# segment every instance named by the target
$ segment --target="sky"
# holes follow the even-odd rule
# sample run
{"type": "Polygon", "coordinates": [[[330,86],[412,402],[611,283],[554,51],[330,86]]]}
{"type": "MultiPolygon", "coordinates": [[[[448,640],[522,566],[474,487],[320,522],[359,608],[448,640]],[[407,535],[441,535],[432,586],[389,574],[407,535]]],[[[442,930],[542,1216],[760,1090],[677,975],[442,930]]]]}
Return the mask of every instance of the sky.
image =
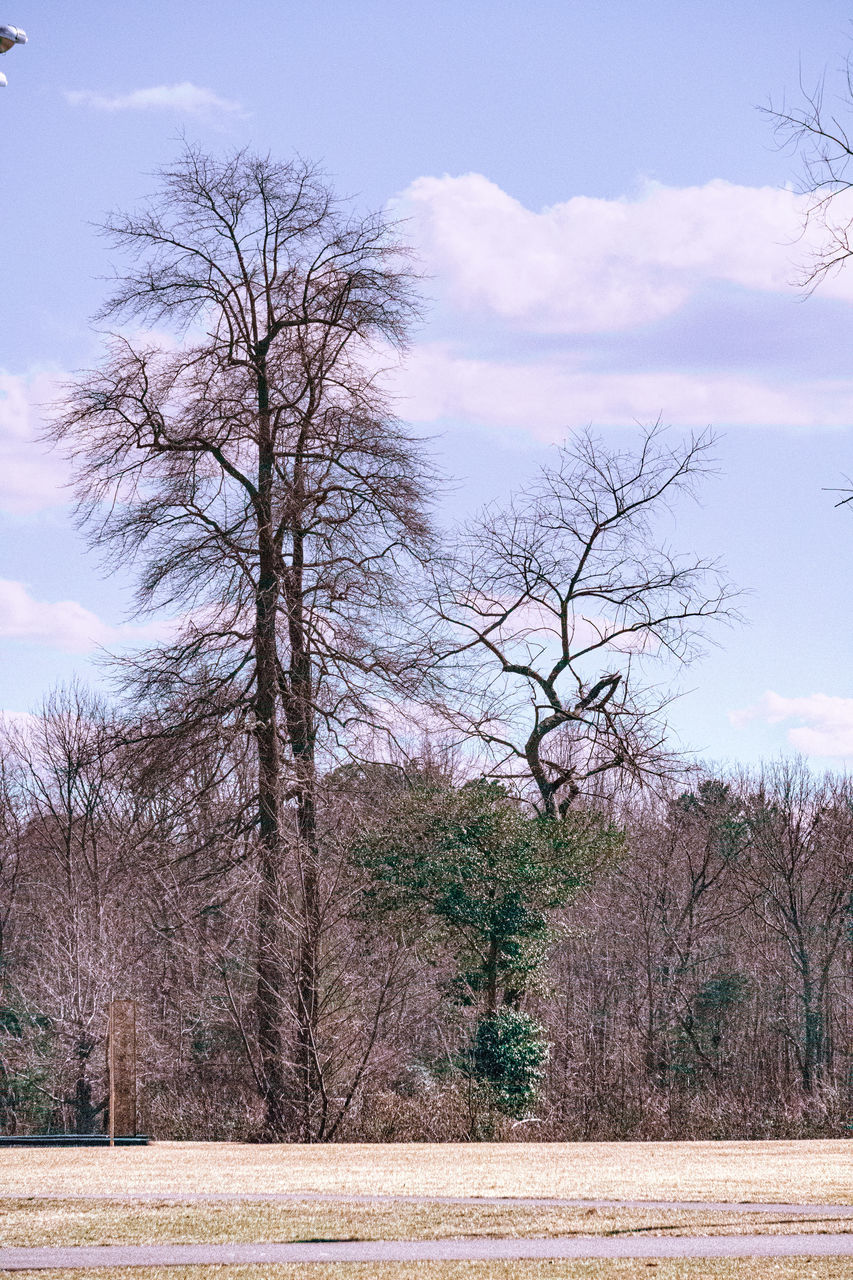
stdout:
{"type": "Polygon", "coordinates": [[[802,237],[797,158],[778,145],[763,106],[792,103],[826,74],[829,104],[844,118],[836,74],[853,46],[849,7],[835,0],[696,3],[691,0],[524,0],[339,0],[123,4],[3,0],[0,21],[24,27],[30,40],[0,61],[10,83],[1,93],[0,246],[0,710],[31,711],[52,685],[76,677],[99,681],[98,651],[147,639],[152,627],[129,616],[130,575],[105,576],[73,522],[65,461],[38,442],[39,423],[63,379],[98,359],[99,339],[89,320],[105,293],[112,260],[96,225],[109,209],[132,207],[155,187],[154,171],[178,152],[181,136],[220,152],[246,145],[284,160],[296,154],[318,162],[360,209],[388,207],[406,223],[428,279],[426,312],[397,384],[400,414],[431,439],[438,462],[454,480],[441,510],[448,522],[508,493],[589,425],[614,444],[631,445],[643,423],[669,423],[673,437],[711,425],[718,434],[716,473],[667,534],[680,550],[723,558],[731,580],[747,591],[744,626],[720,632],[705,658],[683,674],[671,719],[676,742],[708,761],[748,763],[800,751],[819,769],[853,764],[853,508],[836,505],[853,467],[853,265],[807,297],[796,283],[815,243],[802,237]]]}

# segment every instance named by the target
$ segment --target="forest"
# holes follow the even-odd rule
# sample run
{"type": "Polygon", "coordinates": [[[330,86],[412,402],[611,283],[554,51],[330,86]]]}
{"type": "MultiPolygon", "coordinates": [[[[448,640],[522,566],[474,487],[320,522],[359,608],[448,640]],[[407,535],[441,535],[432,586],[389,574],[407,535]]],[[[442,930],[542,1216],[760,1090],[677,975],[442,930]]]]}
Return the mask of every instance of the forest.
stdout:
{"type": "Polygon", "coordinates": [[[667,708],[681,669],[740,620],[741,598],[717,562],[678,548],[672,517],[714,470],[711,434],[675,440],[658,423],[637,431],[635,449],[618,451],[592,432],[574,436],[529,483],[450,530],[435,513],[444,479],[386,391],[384,371],[404,350],[421,305],[422,281],[399,228],[383,214],[358,215],[309,164],[236,153],[222,159],[189,147],[160,176],[160,192],[144,210],[112,216],[106,229],[123,264],[99,320],[113,326],[99,365],[73,380],[51,416],[50,438],[68,461],[81,526],[106,567],[136,572],[138,616],[158,619],[149,646],[105,657],[112,695],[75,685],[50,692],[40,712],[4,727],[0,808],[0,1132],[100,1131],[107,1107],[104,1038],[111,999],[137,1002],[140,1126],[153,1137],[301,1142],[845,1136],[853,1115],[853,783],[786,759],[749,772],[700,766],[677,754],[667,731],[667,708]]]}

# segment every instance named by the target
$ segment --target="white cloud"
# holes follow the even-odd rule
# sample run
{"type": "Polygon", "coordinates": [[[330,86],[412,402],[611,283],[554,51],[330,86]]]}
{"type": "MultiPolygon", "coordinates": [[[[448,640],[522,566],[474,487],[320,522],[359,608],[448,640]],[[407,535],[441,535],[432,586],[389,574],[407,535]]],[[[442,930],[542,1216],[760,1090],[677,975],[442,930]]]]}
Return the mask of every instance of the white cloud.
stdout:
{"type": "Polygon", "coordinates": [[[110,635],[110,629],[94,614],[83,606],[73,601],[43,602],[34,599],[22,582],[0,579],[0,638],[32,641],[61,649],[81,652],[89,650],[99,643],[104,643],[110,635]]]}
{"type": "Polygon", "coordinates": [[[171,85],[161,85],[135,90],[125,94],[105,95],[89,90],[66,92],[65,97],[70,104],[84,106],[107,112],[166,110],[197,116],[216,114],[242,114],[242,106],[237,102],[221,97],[210,90],[186,81],[171,85]]]}
{"type": "Polygon", "coordinates": [[[799,722],[787,730],[787,740],[791,746],[806,755],[837,758],[853,757],[853,699],[820,694],[796,698],[787,698],[768,690],[757,703],[748,708],[730,713],[730,721],[736,727],[742,727],[756,719],[774,725],[792,721],[799,722]]]}
{"type": "Polygon", "coordinates": [[[36,438],[39,426],[40,406],[50,403],[57,397],[59,378],[52,374],[12,375],[0,373],[0,509],[17,513],[30,512],[70,501],[70,493],[62,487],[67,475],[67,466],[58,452],[50,450],[36,438]]]}
{"type": "Polygon", "coordinates": [[[130,644],[151,642],[170,632],[175,625],[167,622],[155,622],[138,626],[130,625],[110,626],[90,610],[73,600],[46,602],[35,599],[23,582],[0,578],[0,638],[41,644],[61,650],[82,653],[88,652],[100,645],[130,644]]]}
{"type": "Polygon", "coordinates": [[[415,348],[389,378],[402,415],[412,421],[433,422],[446,418],[464,419],[490,426],[524,429],[540,440],[561,440],[567,431],[587,424],[606,425],[654,422],[658,417],[681,426],[731,425],[846,426],[853,424],[853,378],[785,384],[760,377],[726,372],[699,373],[661,370],[637,372],[589,371],[574,354],[527,362],[490,361],[457,355],[445,344],[424,344],[415,348]]]}
{"type": "MultiPolygon", "coordinates": [[[[636,198],[602,199],[578,196],[536,212],[525,207],[484,176],[474,173],[458,177],[420,177],[402,194],[400,211],[413,219],[413,233],[428,266],[458,306],[493,314],[539,332],[597,332],[623,330],[676,312],[705,281],[724,281],[753,290],[787,291],[815,244],[802,238],[803,199],[788,189],[743,187],[718,179],[699,187],[678,189],[647,183],[636,198]]],[[[841,273],[827,281],[823,293],[853,299],[853,274],[841,273]]]]}

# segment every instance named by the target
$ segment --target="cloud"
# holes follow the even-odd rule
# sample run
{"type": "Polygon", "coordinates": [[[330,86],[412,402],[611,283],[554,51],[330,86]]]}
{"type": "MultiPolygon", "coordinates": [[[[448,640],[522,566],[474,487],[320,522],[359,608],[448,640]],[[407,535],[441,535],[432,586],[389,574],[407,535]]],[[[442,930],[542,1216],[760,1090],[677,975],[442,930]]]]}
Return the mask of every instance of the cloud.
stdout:
{"type": "Polygon", "coordinates": [[[0,639],[37,643],[61,650],[80,653],[90,652],[99,645],[146,643],[160,638],[175,626],[167,622],[157,622],[136,626],[131,625],[111,626],[102,621],[96,614],[73,600],[50,602],[36,600],[23,582],[0,578],[0,639]]]}
{"type": "MultiPolygon", "coordinates": [[[[817,250],[823,231],[813,222],[804,234],[805,199],[788,189],[742,186],[718,180],[682,189],[647,182],[635,196],[607,199],[576,196],[538,211],[530,210],[485,177],[475,173],[456,177],[420,177],[400,196],[398,211],[411,218],[412,236],[448,309],[442,321],[450,340],[418,344],[390,380],[402,415],[416,422],[468,421],[550,442],[579,427],[668,421],[679,426],[846,427],[853,425],[853,377],[836,376],[830,359],[824,359],[817,375],[786,353],[799,332],[792,318],[793,284],[817,250]],[[642,326],[674,316],[690,302],[689,333],[677,322],[641,333],[642,326]],[[741,290],[735,306],[720,310],[734,296],[724,288],[741,290]],[[783,324],[774,322],[786,306],[783,324]]],[[[822,296],[853,303],[853,272],[840,272],[821,283],[822,296]]],[[[853,193],[835,214],[853,213],[853,193]]]]}
{"type": "Polygon", "coordinates": [[[685,427],[715,424],[754,426],[847,426],[853,423],[853,378],[789,383],[725,371],[702,372],[655,370],[637,372],[591,369],[574,353],[523,362],[489,360],[457,355],[449,345],[436,343],[416,346],[388,378],[402,415],[412,421],[428,423],[446,419],[462,419],[489,426],[523,429],[542,441],[562,440],[568,430],[589,424],[609,425],[653,422],[659,417],[685,427]]]}
{"type": "Polygon", "coordinates": [[[0,638],[32,641],[65,650],[84,652],[109,639],[110,630],[97,616],[83,606],[73,601],[63,601],[48,603],[35,600],[22,582],[0,579],[0,638]]]}
{"type": "MultiPolygon", "coordinates": [[[[536,212],[528,209],[487,178],[473,172],[460,177],[419,177],[400,197],[400,212],[411,218],[414,238],[430,269],[455,305],[500,317],[539,332],[586,333],[624,330],[675,313],[705,282],[724,281],[750,290],[787,291],[815,246],[818,227],[802,238],[804,199],[788,189],[744,187],[718,179],[701,186],[677,189],[648,182],[635,198],[602,199],[578,196],[536,212]]],[[[841,272],[821,286],[825,295],[853,299],[853,275],[841,272]]]]}
{"type": "Polygon", "coordinates": [[[768,690],[757,703],[748,708],[730,713],[729,719],[737,729],[757,719],[771,725],[794,721],[800,722],[787,730],[787,740],[791,746],[806,755],[837,758],[853,757],[853,699],[819,694],[796,698],[787,698],[768,690]]]}
{"type": "Polygon", "coordinates": [[[206,116],[214,114],[243,114],[242,106],[238,102],[221,97],[210,90],[186,81],[172,85],[163,85],[148,87],[117,95],[105,95],[89,90],[66,92],[65,97],[70,104],[107,112],[165,110],[196,116],[206,116]]]}
{"type": "Polygon", "coordinates": [[[0,509],[17,514],[27,513],[68,502],[71,494],[62,487],[69,469],[59,452],[50,450],[37,439],[40,422],[40,406],[50,403],[57,396],[60,379],[56,374],[36,373],[24,376],[0,373],[0,509]]]}

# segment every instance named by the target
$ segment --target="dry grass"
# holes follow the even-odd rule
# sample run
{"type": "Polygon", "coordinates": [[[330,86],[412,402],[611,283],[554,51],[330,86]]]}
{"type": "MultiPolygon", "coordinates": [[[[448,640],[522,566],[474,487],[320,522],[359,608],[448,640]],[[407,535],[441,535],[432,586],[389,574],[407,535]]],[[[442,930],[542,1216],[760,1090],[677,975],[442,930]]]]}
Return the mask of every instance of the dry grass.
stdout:
{"type": "Polygon", "coordinates": [[[0,1271],[0,1277],[16,1280],[302,1280],[316,1276],[316,1280],[648,1280],[652,1275],[657,1280],[852,1280],[853,1258],[783,1258],[779,1259],[630,1260],[416,1263],[312,1264],[308,1266],[219,1266],[152,1268],[121,1268],[11,1272],[0,1271]]]}
{"type": "Polygon", "coordinates": [[[49,1247],[85,1245],[208,1244],[326,1240],[426,1239],[471,1236],[595,1236],[639,1233],[655,1235],[702,1235],[801,1232],[853,1232],[853,1219],[792,1218],[784,1215],[643,1210],[515,1208],[494,1205],[370,1204],[307,1202],[283,1205],[272,1203],[135,1203],[100,1201],[7,1201],[0,1203],[0,1247],[49,1247]]]}
{"type": "Polygon", "coordinates": [[[853,1203],[853,1144],[844,1140],[796,1141],[526,1144],[343,1144],[330,1146],[250,1145],[231,1143],[156,1143],[147,1148],[0,1150],[0,1196],[47,1194],[72,1197],[82,1193],[112,1195],[127,1193],[330,1191],[362,1193],[487,1196],[560,1196],[568,1198],[653,1199],[853,1203]]]}

